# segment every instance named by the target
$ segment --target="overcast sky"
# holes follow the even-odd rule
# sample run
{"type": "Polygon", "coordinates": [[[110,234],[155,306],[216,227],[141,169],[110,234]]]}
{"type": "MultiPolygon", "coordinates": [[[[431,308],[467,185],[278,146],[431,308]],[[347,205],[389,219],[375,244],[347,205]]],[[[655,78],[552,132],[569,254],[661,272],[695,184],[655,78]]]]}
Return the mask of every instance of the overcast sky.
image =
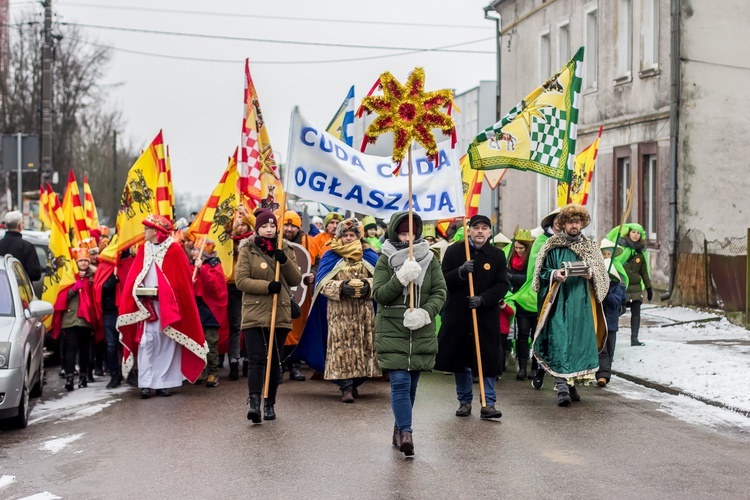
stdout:
{"type": "MultiPolygon", "coordinates": [[[[286,162],[290,112],[298,104],[303,115],[318,126],[325,127],[341,103],[351,85],[356,85],[357,104],[383,71],[389,71],[402,82],[415,66],[425,67],[427,91],[450,87],[460,93],[477,86],[480,80],[495,80],[494,22],[485,20],[483,8],[490,0],[435,0],[425,1],[381,0],[377,2],[308,0],[264,1],[214,0],[210,2],[191,0],[52,0],[59,21],[100,26],[294,42],[295,44],[164,35],[85,27],[88,38],[116,48],[105,83],[113,85],[111,99],[123,111],[128,124],[124,134],[142,149],[162,128],[171,151],[175,191],[209,195],[226,165],[226,159],[239,143],[243,108],[244,58],[250,58],[250,68],[278,162],[286,162]],[[473,52],[412,53],[407,49],[451,46],[483,39],[451,49],[473,52]],[[377,49],[314,45],[314,44],[358,45],[377,49]],[[170,57],[143,56],[132,52],[146,52],[170,57]],[[223,62],[184,60],[178,58],[204,59],[223,62]],[[342,61],[321,63],[303,63],[313,61],[342,61]]],[[[11,14],[33,7],[34,3],[11,0],[11,14]]]]}

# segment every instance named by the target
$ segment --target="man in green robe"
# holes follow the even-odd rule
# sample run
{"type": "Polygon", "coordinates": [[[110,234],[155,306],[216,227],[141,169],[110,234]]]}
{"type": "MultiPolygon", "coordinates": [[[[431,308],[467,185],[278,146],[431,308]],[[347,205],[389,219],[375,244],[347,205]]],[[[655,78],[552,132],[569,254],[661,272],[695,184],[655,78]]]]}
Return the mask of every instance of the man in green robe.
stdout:
{"type": "Polygon", "coordinates": [[[609,278],[597,242],[583,236],[582,231],[591,221],[585,206],[570,204],[563,208],[558,217],[562,233],[550,237],[539,252],[534,270],[533,289],[538,292],[540,314],[533,343],[533,352],[540,365],[555,378],[555,388],[558,394],[558,405],[567,406],[580,399],[574,385],[577,380],[593,379],[598,368],[598,353],[606,338],[606,323],[601,304],[609,289],[609,278]],[[567,276],[562,269],[565,261],[584,261],[589,267],[589,274],[584,276],[567,276]]]}

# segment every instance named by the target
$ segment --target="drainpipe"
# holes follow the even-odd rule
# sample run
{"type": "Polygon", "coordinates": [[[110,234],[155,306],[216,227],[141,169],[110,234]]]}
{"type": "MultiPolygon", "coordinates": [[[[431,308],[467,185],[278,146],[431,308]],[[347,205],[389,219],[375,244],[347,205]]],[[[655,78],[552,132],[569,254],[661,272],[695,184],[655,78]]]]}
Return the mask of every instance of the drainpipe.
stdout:
{"type": "Polygon", "coordinates": [[[670,18],[671,26],[670,49],[670,132],[669,163],[669,248],[670,276],[669,291],[661,295],[662,302],[670,299],[673,292],[675,283],[677,260],[677,240],[678,230],[677,207],[677,182],[679,115],[681,83],[680,40],[680,0],[671,0],[671,13],[670,18]]]}
{"type": "MultiPolygon", "coordinates": [[[[496,89],[495,122],[499,121],[501,109],[500,102],[501,88],[501,18],[495,7],[503,0],[495,0],[483,8],[485,19],[494,21],[496,26],[496,89]],[[491,12],[495,15],[490,15],[491,12]]],[[[502,181],[497,187],[497,195],[493,201],[494,209],[496,209],[497,219],[497,224],[496,231],[500,232],[503,226],[502,221],[501,207],[502,199],[502,181]]]]}

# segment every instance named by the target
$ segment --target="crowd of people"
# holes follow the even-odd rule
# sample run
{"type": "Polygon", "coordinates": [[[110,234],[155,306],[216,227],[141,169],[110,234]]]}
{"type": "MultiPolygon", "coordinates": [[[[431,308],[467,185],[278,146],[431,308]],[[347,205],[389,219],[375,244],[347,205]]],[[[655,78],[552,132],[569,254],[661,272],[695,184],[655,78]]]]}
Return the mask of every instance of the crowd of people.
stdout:
{"type": "MultiPolygon", "coordinates": [[[[512,240],[492,234],[490,218],[479,214],[469,219],[464,230],[453,225],[444,239],[416,213],[396,212],[387,224],[368,216],[360,220],[334,212],[314,218],[307,232],[298,213],[287,210],[280,222],[271,210],[239,211],[233,226],[234,269],[224,270],[211,239],[186,237],[164,216],[151,215],[143,221],[145,243],[120,254],[117,264],[97,261],[98,251],[106,247],[109,231],[104,226],[71,252],[78,270],[73,284],[59,291],[52,330],[61,340],[61,371],[67,391],[84,388],[107,369],[110,389],[127,381],[138,388],[140,398],[166,397],[185,380],[211,389],[220,385],[220,370],[226,362],[229,382],[248,377],[247,419],[255,423],[276,419],[275,405],[285,372],[292,381],[304,381],[302,362],[318,377],[336,384],[341,403],[353,404],[367,379],[388,378],[394,422],[392,444],[407,456],[414,455],[412,413],[421,372],[435,370],[454,374],[458,417],[470,417],[475,396],[474,383],[481,374],[482,402],[480,419],[500,419],[496,383],[515,354],[516,380],[530,380],[534,389],[542,389],[545,373],[553,377],[558,406],[569,406],[580,399],[577,383],[609,384],[619,318],[627,306],[631,311],[631,346],[637,346],[641,303],[652,298],[644,231],[637,223],[614,229],[600,243],[582,235],[591,218],[583,205],[566,205],[545,217],[537,230],[515,229],[512,240]],[[294,300],[296,287],[310,287],[300,304],[294,300]],[[298,262],[298,247],[310,262],[298,262]]],[[[10,252],[24,263],[30,276],[40,276],[20,235],[22,224],[16,211],[5,216],[7,234],[0,242],[0,256],[10,252]]]]}

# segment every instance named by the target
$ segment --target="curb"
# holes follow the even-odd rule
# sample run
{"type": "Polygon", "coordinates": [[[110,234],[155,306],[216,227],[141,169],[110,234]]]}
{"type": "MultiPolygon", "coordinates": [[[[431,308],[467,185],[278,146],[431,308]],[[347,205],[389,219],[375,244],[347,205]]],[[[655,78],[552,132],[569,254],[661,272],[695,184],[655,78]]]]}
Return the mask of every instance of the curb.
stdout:
{"type": "Polygon", "coordinates": [[[612,370],[612,374],[621,378],[645,387],[656,390],[660,392],[676,396],[683,395],[712,406],[723,409],[729,410],[744,416],[750,418],[750,411],[734,407],[718,401],[714,400],[669,386],[668,386],[627,374],[618,371],[612,370]]]}

